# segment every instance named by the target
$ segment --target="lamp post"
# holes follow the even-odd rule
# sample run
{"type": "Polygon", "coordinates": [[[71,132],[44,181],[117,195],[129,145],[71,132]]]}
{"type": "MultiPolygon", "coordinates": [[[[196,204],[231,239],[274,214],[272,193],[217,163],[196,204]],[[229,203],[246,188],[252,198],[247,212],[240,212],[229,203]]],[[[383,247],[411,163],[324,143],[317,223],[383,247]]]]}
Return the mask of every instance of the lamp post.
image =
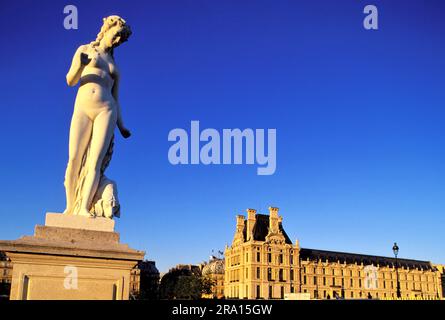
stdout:
{"type": "Polygon", "coordinates": [[[397,298],[400,299],[401,297],[400,287],[398,271],[398,256],[399,248],[397,244],[398,243],[394,243],[393,247],[392,249],[395,256],[395,260],[396,267],[395,265],[396,271],[396,282],[397,280],[396,286],[396,290],[397,298]]]}

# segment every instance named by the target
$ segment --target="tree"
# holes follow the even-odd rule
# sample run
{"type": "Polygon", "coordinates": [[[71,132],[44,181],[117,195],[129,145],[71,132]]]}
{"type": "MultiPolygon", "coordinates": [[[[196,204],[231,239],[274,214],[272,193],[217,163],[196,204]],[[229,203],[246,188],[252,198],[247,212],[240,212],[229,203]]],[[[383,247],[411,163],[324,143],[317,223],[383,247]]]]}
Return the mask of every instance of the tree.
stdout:
{"type": "Polygon", "coordinates": [[[161,299],[181,299],[196,300],[201,298],[202,294],[207,294],[211,292],[211,289],[214,284],[212,280],[206,277],[203,277],[200,273],[185,269],[174,269],[162,277],[160,288],[160,295],[161,299]]]}

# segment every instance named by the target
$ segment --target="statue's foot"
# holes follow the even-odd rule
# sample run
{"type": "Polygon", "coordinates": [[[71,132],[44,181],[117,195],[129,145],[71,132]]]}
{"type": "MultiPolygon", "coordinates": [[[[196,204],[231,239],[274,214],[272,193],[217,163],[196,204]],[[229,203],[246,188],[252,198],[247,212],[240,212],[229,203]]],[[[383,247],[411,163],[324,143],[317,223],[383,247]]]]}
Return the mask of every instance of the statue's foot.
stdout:
{"type": "Polygon", "coordinates": [[[89,211],[85,209],[81,209],[78,214],[78,215],[83,216],[90,217],[88,218],[93,218],[95,217],[94,214],[90,213],[89,211]]]}
{"type": "Polygon", "coordinates": [[[71,214],[72,213],[72,209],[68,208],[66,208],[63,212],[63,214],[71,214]]]}

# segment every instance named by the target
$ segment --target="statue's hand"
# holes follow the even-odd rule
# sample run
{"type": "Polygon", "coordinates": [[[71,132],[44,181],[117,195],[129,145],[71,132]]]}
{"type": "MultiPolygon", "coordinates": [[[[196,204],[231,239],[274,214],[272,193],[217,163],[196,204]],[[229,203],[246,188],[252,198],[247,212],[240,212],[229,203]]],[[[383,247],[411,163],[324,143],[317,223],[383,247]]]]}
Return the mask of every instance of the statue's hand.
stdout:
{"type": "Polygon", "coordinates": [[[82,66],[85,66],[89,64],[91,60],[91,58],[89,58],[89,56],[85,53],[81,53],[80,56],[80,58],[82,66]]]}
{"type": "Polygon", "coordinates": [[[129,138],[131,136],[131,132],[126,128],[122,128],[124,127],[120,128],[119,127],[121,135],[125,138],[129,138]]]}

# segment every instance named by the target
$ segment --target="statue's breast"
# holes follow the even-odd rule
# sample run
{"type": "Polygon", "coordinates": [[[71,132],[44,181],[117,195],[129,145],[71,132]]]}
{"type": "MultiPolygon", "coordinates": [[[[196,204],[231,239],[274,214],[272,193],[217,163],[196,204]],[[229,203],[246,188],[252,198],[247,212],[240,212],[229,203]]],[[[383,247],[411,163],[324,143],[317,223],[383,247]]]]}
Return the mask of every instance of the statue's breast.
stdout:
{"type": "Polygon", "coordinates": [[[89,56],[91,59],[91,61],[88,66],[93,68],[97,68],[102,70],[112,75],[117,72],[116,71],[116,67],[114,61],[107,54],[101,53],[91,48],[89,51],[89,56]]]}
{"type": "Polygon", "coordinates": [[[112,79],[116,79],[116,77],[119,77],[119,71],[115,63],[113,62],[109,62],[108,67],[110,75],[114,78],[112,79]]]}

